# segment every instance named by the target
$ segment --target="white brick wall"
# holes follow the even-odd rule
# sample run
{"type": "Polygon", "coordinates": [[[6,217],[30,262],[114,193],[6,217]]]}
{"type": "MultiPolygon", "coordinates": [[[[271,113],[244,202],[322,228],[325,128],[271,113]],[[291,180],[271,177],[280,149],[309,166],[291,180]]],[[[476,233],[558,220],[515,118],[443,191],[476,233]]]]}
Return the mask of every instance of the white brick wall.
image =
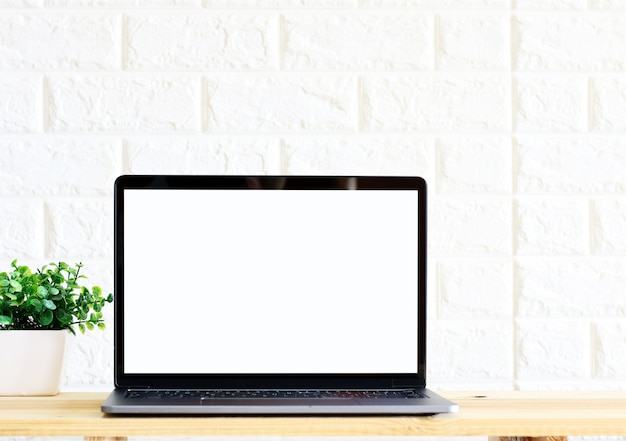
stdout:
{"type": "MultiPolygon", "coordinates": [[[[92,279],[112,288],[112,184],[121,173],[414,174],[425,176],[430,184],[430,384],[436,388],[551,388],[624,388],[626,379],[626,3],[621,0],[0,0],[0,260],[5,268],[14,257],[35,266],[53,259],[83,260],[92,279]]],[[[106,388],[112,386],[111,332],[75,339],[75,352],[64,379],[67,388],[89,385],[106,388]]]]}

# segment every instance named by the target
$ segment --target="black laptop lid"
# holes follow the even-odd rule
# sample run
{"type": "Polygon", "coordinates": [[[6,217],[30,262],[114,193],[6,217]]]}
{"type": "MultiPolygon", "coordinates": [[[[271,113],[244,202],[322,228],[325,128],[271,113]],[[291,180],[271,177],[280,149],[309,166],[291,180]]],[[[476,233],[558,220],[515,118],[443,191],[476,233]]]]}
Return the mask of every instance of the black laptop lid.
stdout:
{"type": "Polygon", "coordinates": [[[424,179],[413,177],[212,176],[120,176],[115,183],[115,384],[121,387],[219,388],[375,388],[425,386],[426,294],[426,189],[424,179]]]}

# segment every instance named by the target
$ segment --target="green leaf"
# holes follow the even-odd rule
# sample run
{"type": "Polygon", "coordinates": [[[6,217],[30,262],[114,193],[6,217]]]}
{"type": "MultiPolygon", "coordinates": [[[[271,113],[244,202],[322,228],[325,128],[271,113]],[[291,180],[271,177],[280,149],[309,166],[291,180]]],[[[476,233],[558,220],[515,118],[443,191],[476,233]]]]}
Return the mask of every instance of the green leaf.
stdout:
{"type": "Polygon", "coordinates": [[[48,299],[44,299],[42,302],[43,305],[46,309],[51,310],[55,310],[56,308],[56,307],[55,303],[48,299]]]}
{"type": "Polygon", "coordinates": [[[19,272],[25,275],[29,275],[32,274],[30,268],[27,266],[20,266],[17,268],[18,272],[19,272]]]}
{"type": "Polygon", "coordinates": [[[67,324],[71,323],[72,319],[72,317],[70,314],[69,315],[65,309],[60,308],[55,311],[55,315],[59,321],[63,324],[67,324]]]}
{"type": "Polygon", "coordinates": [[[97,324],[99,330],[105,330],[106,328],[106,324],[103,322],[99,322],[98,325],[97,324]]]}
{"type": "Polygon", "coordinates": [[[47,310],[40,316],[39,323],[43,326],[48,326],[53,320],[53,313],[51,310],[47,310]]]}
{"type": "Polygon", "coordinates": [[[35,298],[33,299],[31,299],[30,302],[31,306],[35,309],[36,312],[41,312],[43,308],[41,301],[35,298]]]}
{"type": "Polygon", "coordinates": [[[20,265],[14,259],[10,272],[0,272],[0,328],[10,327],[37,328],[68,328],[74,333],[105,327],[101,323],[104,304],[113,300],[112,294],[103,299],[101,287],[87,288],[79,285],[80,279],[87,278],[81,273],[82,264],[69,265],[65,262],[51,263],[33,272],[28,266],[20,265]]]}

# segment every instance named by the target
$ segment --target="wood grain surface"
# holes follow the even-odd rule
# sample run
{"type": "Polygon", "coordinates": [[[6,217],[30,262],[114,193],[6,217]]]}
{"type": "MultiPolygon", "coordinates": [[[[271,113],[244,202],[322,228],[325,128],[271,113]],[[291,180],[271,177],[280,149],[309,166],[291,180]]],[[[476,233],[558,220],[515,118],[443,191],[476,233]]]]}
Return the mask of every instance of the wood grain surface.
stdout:
{"type": "Polygon", "coordinates": [[[473,435],[535,437],[547,437],[577,435],[626,435],[626,392],[449,392],[441,394],[461,405],[459,413],[428,416],[342,416],[218,417],[180,416],[136,417],[105,416],[99,408],[107,393],[62,393],[53,397],[0,397],[0,436],[84,436],[89,438],[139,436],[226,436],[230,435],[334,436],[416,435],[439,436],[469,436],[473,435]]]}

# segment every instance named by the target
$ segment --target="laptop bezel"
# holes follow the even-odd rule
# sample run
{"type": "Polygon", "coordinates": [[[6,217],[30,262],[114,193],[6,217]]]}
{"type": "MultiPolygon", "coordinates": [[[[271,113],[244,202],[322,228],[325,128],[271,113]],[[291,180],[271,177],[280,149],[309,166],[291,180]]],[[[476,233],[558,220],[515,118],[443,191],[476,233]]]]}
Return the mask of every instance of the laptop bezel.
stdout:
{"type": "Polygon", "coordinates": [[[427,205],[425,180],[419,177],[395,176],[280,176],[238,175],[223,176],[213,175],[124,175],[116,178],[114,190],[114,287],[115,296],[114,311],[114,381],[117,388],[148,388],[231,389],[295,389],[310,388],[331,389],[344,388],[363,389],[426,388],[426,273],[427,269],[426,254],[426,215],[427,205]],[[124,191],[130,189],[239,189],[246,190],[257,185],[264,189],[275,190],[276,182],[287,183],[288,189],[317,190],[339,190],[336,186],[348,184],[351,179],[358,179],[358,189],[382,190],[391,189],[417,190],[418,196],[418,293],[418,325],[417,372],[369,374],[230,374],[130,374],[124,372],[124,191]]]}

